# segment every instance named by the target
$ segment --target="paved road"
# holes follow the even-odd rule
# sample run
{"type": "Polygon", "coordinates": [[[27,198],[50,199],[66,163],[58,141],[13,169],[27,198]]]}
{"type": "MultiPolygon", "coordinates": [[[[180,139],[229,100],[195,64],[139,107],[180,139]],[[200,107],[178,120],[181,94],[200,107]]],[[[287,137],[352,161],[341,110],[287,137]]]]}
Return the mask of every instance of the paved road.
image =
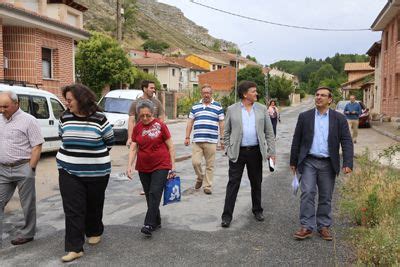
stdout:
{"type": "MultiPolygon", "coordinates": [[[[220,228],[220,216],[222,211],[227,179],[228,161],[222,152],[218,152],[216,159],[215,184],[212,195],[206,195],[201,191],[193,190],[195,179],[190,159],[177,163],[177,170],[182,179],[183,199],[181,203],[162,207],[163,228],[154,234],[152,239],[144,239],[139,232],[145,215],[145,202],[143,197],[138,194],[141,188],[137,178],[130,182],[117,174],[125,168],[126,156],[122,155],[113,159],[114,172],[106,193],[104,215],[105,231],[103,241],[96,247],[85,246],[85,256],[72,264],[104,266],[113,265],[241,265],[322,265],[347,264],[352,257],[351,251],[343,241],[344,230],[347,226],[338,219],[335,226],[335,240],[331,242],[324,241],[315,235],[312,239],[300,242],[293,239],[292,235],[298,227],[298,218],[299,200],[290,193],[291,176],[288,169],[289,149],[295,123],[299,113],[313,105],[309,101],[298,106],[286,109],[281,115],[282,123],[278,125],[277,158],[277,171],[271,174],[265,167],[263,187],[263,205],[266,222],[256,222],[251,213],[250,187],[246,173],[243,178],[231,226],[228,230],[220,228]]],[[[10,236],[15,234],[14,225],[21,225],[22,215],[19,210],[7,215],[5,223],[7,236],[4,242],[4,249],[0,251],[0,266],[30,265],[51,266],[61,265],[60,258],[64,253],[63,239],[64,231],[64,220],[60,197],[58,194],[38,202],[38,231],[35,241],[23,246],[15,247],[9,245],[10,236]]],[[[172,132],[179,131],[182,142],[176,141],[178,153],[182,155],[190,153],[190,148],[182,146],[185,123],[177,123],[170,126],[172,132]]]]}

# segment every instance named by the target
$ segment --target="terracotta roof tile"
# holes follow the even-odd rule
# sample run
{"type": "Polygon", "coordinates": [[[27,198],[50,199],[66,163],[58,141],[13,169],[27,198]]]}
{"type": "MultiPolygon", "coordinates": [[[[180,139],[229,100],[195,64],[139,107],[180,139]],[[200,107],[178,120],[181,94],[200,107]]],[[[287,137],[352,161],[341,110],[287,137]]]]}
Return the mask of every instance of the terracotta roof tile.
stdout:
{"type": "Polygon", "coordinates": [[[351,63],[345,63],[344,71],[364,71],[375,70],[369,64],[369,62],[353,62],[351,63]]]}

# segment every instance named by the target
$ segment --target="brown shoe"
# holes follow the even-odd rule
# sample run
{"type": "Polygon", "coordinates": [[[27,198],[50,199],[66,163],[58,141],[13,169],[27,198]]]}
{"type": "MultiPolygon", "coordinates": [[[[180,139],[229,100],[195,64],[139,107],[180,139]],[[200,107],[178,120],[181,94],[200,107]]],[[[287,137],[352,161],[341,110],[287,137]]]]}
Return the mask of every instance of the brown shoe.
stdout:
{"type": "Polygon", "coordinates": [[[196,190],[201,188],[202,184],[202,181],[199,182],[198,180],[195,185],[195,188],[196,190]]]}
{"type": "Polygon", "coordinates": [[[304,227],[301,227],[294,235],[295,238],[299,240],[302,240],[308,238],[312,236],[312,231],[304,227]]]}
{"type": "Polygon", "coordinates": [[[209,195],[213,193],[212,192],[210,189],[206,188],[204,189],[204,193],[209,195]]]}
{"type": "Polygon", "coordinates": [[[321,238],[327,241],[331,241],[333,240],[332,236],[328,227],[323,227],[318,231],[321,238]]]}
{"type": "Polygon", "coordinates": [[[20,238],[17,238],[11,241],[11,244],[14,245],[20,245],[33,241],[34,238],[24,238],[18,237],[20,238]]]}

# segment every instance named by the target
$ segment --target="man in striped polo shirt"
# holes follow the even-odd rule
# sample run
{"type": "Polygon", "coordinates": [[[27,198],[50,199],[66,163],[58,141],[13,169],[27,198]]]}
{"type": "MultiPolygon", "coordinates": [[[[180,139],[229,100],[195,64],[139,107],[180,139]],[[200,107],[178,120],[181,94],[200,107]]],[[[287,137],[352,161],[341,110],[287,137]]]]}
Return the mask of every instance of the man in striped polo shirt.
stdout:
{"type": "Polygon", "coordinates": [[[208,84],[201,87],[201,94],[202,98],[198,103],[194,104],[190,112],[186,130],[186,137],[184,143],[187,147],[189,145],[192,128],[194,128],[193,134],[192,157],[192,162],[197,178],[195,189],[199,189],[204,184],[204,194],[211,194],[214,171],[214,165],[216,150],[218,142],[218,136],[220,136],[222,150],[223,148],[222,138],[224,129],[224,114],[223,109],[219,103],[213,100],[212,95],[212,89],[208,84]],[[203,156],[205,159],[206,165],[205,171],[202,170],[201,165],[203,156]]]}

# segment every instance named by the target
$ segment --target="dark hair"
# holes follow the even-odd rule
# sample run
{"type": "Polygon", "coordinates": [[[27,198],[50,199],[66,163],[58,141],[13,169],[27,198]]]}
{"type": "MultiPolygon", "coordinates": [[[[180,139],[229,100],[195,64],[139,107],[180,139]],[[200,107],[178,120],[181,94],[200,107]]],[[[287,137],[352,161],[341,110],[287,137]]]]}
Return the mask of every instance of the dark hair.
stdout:
{"type": "Polygon", "coordinates": [[[273,101],[276,106],[276,101],[274,100],[270,100],[269,105],[269,107],[272,103],[273,101]]]}
{"type": "Polygon", "coordinates": [[[143,92],[145,87],[146,89],[149,85],[150,84],[154,84],[156,83],[150,80],[143,80],[141,84],[141,89],[143,92]]]}
{"type": "Polygon", "coordinates": [[[101,111],[97,104],[96,97],[95,93],[90,89],[86,86],[82,84],[77,83],[75,84],[69,85],[62,88],[62,94],[65,99],[66,97],[67,92],[71,92],[71,93],[78,103],[78,107],[80,112],[85,115],[87,116],[92,114],[97,111],[101,111]]]}
{"type": "Polygon", "coordinates": [[[332,97],[332,89],[326,86],[320,86],[322,87],[318,87],[315,92],[316,93],[320,90],[324,90],[322,89],[327,90],[329,91],[329,97],[332,97]]]}
{"type": "Polygon", "coordinates": [[[237,93],[240,99],[243,99],[244,95],[249,89],[250,88],[255,87],[258,85],[254,82],[245,80],[240,82],[237,89],[237,93]]]}

